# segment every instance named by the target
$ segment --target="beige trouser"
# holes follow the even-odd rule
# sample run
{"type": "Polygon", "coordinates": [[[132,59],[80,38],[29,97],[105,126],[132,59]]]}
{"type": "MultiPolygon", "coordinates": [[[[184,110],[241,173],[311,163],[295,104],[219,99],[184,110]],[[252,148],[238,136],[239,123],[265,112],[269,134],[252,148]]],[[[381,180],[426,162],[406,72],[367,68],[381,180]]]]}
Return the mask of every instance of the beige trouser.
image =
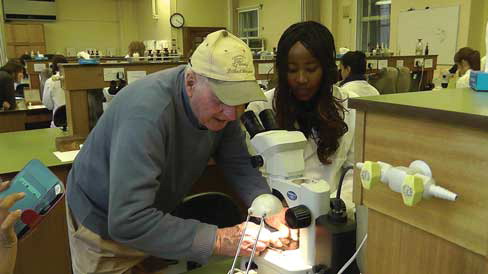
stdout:
{"type": "MultiPolygon", "coordinates": [[[[126,274],[147,273],[138,270],[134,267],[149,256],[142,252],[119,244],[113,241],[103,239],[98,235],[77,222],[72,216],[67,203],[66,205],[67,219],[70,248],[73,268],[73,273],[76,274],[126,274]]],[[[161,274],[164,272],[157,272],[161,274]]]]}

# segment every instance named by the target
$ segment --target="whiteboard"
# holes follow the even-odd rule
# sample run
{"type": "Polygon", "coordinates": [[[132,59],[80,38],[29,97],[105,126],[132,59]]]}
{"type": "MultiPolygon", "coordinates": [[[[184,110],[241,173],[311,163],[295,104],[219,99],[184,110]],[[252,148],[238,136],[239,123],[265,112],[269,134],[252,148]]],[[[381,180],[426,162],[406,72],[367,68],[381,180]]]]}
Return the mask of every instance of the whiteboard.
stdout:
{"type": "Polygon", "coordinates": [[[423,45],[429,44],[429,55],[438,55],[438,64],[453,64],[453,58],[457,49],[457,43],[459,23],[459,6],[452,6],[450,7],[434,8],[418,10],[400,12],[398,24],[398,46],[401,55],[414,55],[416,46],[418,39],[422,39],[423,45]]]}

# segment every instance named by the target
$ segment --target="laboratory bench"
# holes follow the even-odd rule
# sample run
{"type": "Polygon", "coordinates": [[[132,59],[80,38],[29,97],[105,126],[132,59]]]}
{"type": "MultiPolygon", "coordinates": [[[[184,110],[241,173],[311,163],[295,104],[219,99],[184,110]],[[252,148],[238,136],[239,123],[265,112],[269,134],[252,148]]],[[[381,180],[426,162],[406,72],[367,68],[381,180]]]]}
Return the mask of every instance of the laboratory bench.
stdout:
{"type": "MultiPolygon", "coordinates": [[[[60,201],[57,207],[53,209],[36,230],[31,233],[28,237],[19,242],[15,274],[30,274],[34,273],[38,274],[71,273],[71,268],[69,252],[64,201],[60,201]]],[[[54,143],[55,138],[67,135],[64,132],[57,128],[44,129],[4,133],[0,133],[0,153],[1,157],[0,166],[0,177],[4,180],[11,180],[31,159],[38,159],[52,171],[62,182],[66,183],[66,179],[71,166],[71,162],[62,162],[56,158],[53,153],[56,149],[54,143]]]]}
{"type": "MultiPolygon", "coordinates": [[[[49,68],[52,62],[53,61],[49,59],[45,60],[37,60],[31,59],[33,60],[26,60],[26,71],[29,76],[30,88],[35,89],[40,89],[40,81],[39,74],[45,69],[49,68]]],[[[126,61],[126,57],[101,57],[100,60],[102,62],[111,62],[126,61]]],[[[78,58],[76,57],[66,57],[68,63],[78,63],[78,58]]]]}
{"type": "Polygon", "coordinates": [[[459,195],[456,201],[448,201],[435,198],[423,200],[414,206],[406,206],[403,202],[401,194],[391,191],[387,185],[381,183],[368,191],[362,187],[359,168],[355,170],[353,195],[356,205],[365,205],[368,209],[368,233],[365,262],[366,270],[362,273],[371,274],[405,274],[409,273],[452,274],[466,273],[475,274],[488,273],[488,230],[486,225],[488,218],[488,146],[488,93],[476,92],[470,89],[447,89],[436,91],[385,95],[350,99],[349,106],[356,109],[355,158],[357,162],[372,161],[381,161],[396,166],[408,166],[413,160],[423,160],[430,166],[433,177],[439,185],[459,195]]]}
{"type": "MultiPolygon", "coordinates": [[[[437,68],[437,55],[425,55],[417,56],[413,55],[411,56],[367,56],[366,60],[367,62],[367,68],[366,72],[370,77],[375,78],[382,69],[387,67],[394,68],[404,67],[409,69],[412,74],[412,78],[414,78],[422,83],[415,82],[415,87],[411,86],[410,91],[418,91],[418,86],[422,87],[426,87],[433,83],[434,72],[437,68]]],[[[255,59],[254,64],[257,80],[265,80],[269,81],[277,78],[275,74],[276,68],[276,60],[274,59],[269,60],[263,59],[255,59]]],[[[339,68],[341,58],[336,58],[336,64],[339,68]]]]}
{"type": "Polygon", "coordinates": [[[0,133],[7,132],[19,131],[23,131],[27,129],[49,127],[51,122],[52,116],[52,111],[48,110],[45,106],[41,105],[34,105],[30,106],[25,104],[26,103],[22,100],[17,101],[17,108],[14,110],[8,110],[4,111],[0,110],[0,133]]]}

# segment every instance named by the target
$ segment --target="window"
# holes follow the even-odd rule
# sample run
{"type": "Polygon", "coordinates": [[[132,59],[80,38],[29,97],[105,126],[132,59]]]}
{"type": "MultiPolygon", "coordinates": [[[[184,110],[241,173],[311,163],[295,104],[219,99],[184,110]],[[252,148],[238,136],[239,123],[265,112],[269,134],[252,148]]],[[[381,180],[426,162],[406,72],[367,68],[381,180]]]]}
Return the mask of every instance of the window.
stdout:
{"type": "Polygon", "coordinates": [[[358,19],[359,17],[358,26],[358,49],[366,52],[378,45],[383,45],[389,48],[390,28],[391,0],[358,0],[358,19]]]}
{"type": "Polygon", "coordinates": [[[259,15],[258,8],[256,8],[252,9],[240,10],[238,13],[238,22],[239,36],[242,37],[259,37],[259,15]]]}

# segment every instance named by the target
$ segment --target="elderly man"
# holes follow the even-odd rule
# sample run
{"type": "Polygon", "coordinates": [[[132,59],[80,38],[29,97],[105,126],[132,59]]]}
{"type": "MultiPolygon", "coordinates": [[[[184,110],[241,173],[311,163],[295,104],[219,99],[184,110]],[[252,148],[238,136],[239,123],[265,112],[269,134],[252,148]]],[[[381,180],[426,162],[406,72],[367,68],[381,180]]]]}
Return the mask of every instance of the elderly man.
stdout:
{"type": "MultiPolygon", "coordinates": [[[[232,256],[237,248],[243,225],[220,229],[215,226],[188,219],[182,219],[170,214],[189,192],[192,185],[204,171],[211,156],[224,171],[226,177],[248,205],[258,195],[271,192],[260,173],[251,166],[245,142],[245,136],[236,120],[236,108],[248,102],[266,99],[255,80],[251,50],[240,39],[225,31],[211,33],[194,53],[189,65],[166,70],[151,75],[128,86],[117,95],[90,134],[74,163],[68,179],[68,224],[74,273],[130,273],[130,269],[149,256],[171,259],[186,259],[204,264],[212,254],[232,256]]],[[[265,239],[259,240],[258,251],[264,250],[269,242],[265,239]]],[[[240,246],[242,254],[249,254],[250,248],[248,243],[240,246]]],[[[251,233],[246,241],[252,241],[255,234],[251,233]]]]}

